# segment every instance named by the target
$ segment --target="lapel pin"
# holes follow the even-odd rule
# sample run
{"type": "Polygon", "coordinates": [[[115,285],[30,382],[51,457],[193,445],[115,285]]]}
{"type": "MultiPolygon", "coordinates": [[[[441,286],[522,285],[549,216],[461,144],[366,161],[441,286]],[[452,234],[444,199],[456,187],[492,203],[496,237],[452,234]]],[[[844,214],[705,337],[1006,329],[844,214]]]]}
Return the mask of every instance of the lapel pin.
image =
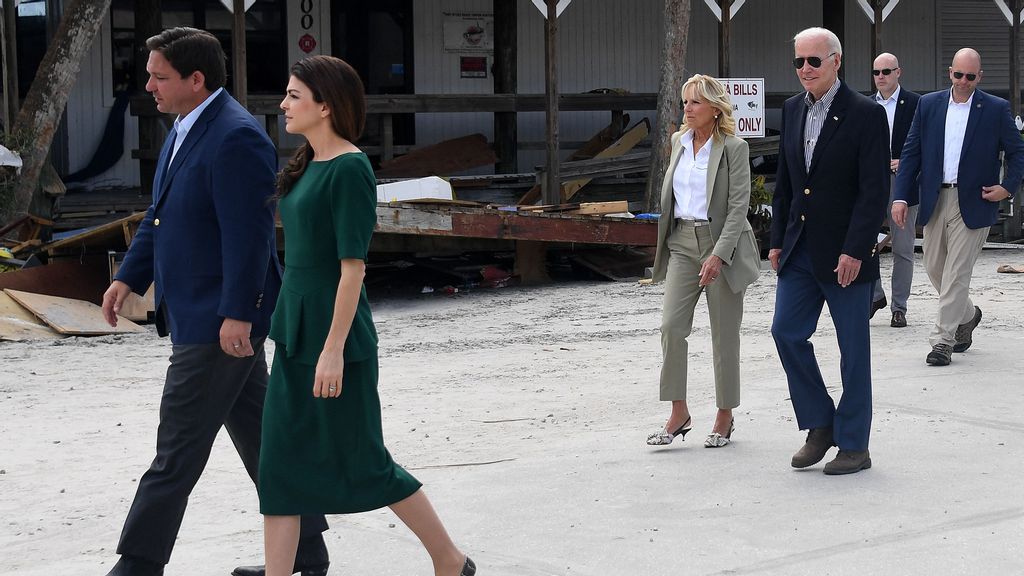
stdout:
{"type": "Polygon", "coordinates": [[[903,105],[905,101],[901,99],[899,102],[900,105],[903,105]]]}
{"type": "Polygon", "coordinates": [[[840,120],[839,119],[839,117],[837,116],[833,116],[833,119],[836,121],[840,120]]]}

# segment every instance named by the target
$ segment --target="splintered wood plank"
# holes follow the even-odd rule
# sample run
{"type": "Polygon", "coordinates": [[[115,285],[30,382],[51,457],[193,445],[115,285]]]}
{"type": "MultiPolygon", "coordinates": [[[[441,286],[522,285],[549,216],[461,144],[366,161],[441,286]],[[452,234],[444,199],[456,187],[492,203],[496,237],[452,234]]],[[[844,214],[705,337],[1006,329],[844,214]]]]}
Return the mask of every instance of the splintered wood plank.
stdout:
{"type": "MultiPolygon", "coordinates": [[[[88,229],[69,237],[46,244],[41,248],[51,252],[58,248],[89,246],[103,244],[114,238],[123,237],[127,239],[127,234],[124,225],[136,225],[143,220],[145,213],[139,212],[129,216],[88,229]]],[[[105,215],[107,212],[101,212],[96,215],[105,215]]]]}
{"type": "Polygon", "coordinates": [[[143,332],[143,328],[127,319],[121,318],[117,327],[110,327],[104,319],[100,307],[86,301],[36,294],[8,289],[4,289],[7,294],[58,332],[67,335],[98,335],[143,332]]]}
{"type": "Polygon", "coordinates": [[[568,213],[570,214],[588,214],[595,215],[625,213],[629,211],[628,206],[628,201],[622,200],[620,201],[612,201],[584,203],[580,204],[578,209],[568,213]]]}
{"type": "Polygon", "coordinates": [[[57,339],[64,337],[48,326],[4,292],[0,290],[0,340],[15,341],[34,340],[57,339]]]}
{"type": "MultiPolygon", "coordinates": [[[[624,114],[620,123],[615,120],[588,140],[583,146],[568,157],[565,161],[574,161],[594,158],[596,154],[610,146],[621,136],[622,127],[629,124],[629,114],[624,114]]],[[[535,185],[519,199],[518,204],[523,205],[529,205],[534,204],[540,199],[541,191],[540,185],[535,185]]]]}
{"type": "MultiPolygon", "coordinates": [[[[608,158],[620,156],[626,153],[648,136],[650,129],[650,122],[645,118],[630,129],[612,144],[594,156],[595,159],[608,158]]],[[[564,183],[562,187],[563,201],[569,201],[584,186],[591,181],[591,178],[585,178],[564,183]]]]}

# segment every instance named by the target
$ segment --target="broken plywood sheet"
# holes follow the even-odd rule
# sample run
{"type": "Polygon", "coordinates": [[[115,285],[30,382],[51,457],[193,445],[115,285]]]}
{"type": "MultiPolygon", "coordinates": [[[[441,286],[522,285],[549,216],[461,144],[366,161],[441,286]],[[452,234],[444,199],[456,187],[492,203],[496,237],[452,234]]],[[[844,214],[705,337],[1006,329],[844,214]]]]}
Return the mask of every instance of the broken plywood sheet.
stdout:
{"type": "Polygon", "coordinates": [[[409,177],[422,177],[434,175],[450,175],[481,166],[493,164],[498,160],[483,134],[474,134],[449,140],[414,150],[405,155],[382,163],[376,173],[377,179],[409,177]]]}
{"type": "Polygon", "coordinates": [[[98,335],[143,332],[143,328],[127,319],[121,318],[117,327],[111,327],[105,322],[100,306],[84,301],[7,289],[3,291],[62,335],[98,335]]]}
{"type": "Polygon", "coordinates": [[[96,254],[87,254],[73,258],[50,259],[50,264],[6,272],[0,274],[0,289],[10,289],[28,292],[90,301],[98,305],[102,302],[102,295],[109,285],[108,265],[106,255],[96,254]]]}
{"type": "Polygon", "coordinates": [[[0,290],[0,340],[15,341],[58,339],[64,337],[44,323],[5,293],[0,290]]]}
{"type": "MultiPolygon", "coordinates": [[[[152,282],[142,297],[131,291],[121,306],[119,316],[135,322],[145,322],[149,320],[151,314],[155,312],[155,286],[152,282]]],[[[112,283],[123,261],[125,253],[110,251],[108,257],[110,272],[110,282],[112,283]]]]}

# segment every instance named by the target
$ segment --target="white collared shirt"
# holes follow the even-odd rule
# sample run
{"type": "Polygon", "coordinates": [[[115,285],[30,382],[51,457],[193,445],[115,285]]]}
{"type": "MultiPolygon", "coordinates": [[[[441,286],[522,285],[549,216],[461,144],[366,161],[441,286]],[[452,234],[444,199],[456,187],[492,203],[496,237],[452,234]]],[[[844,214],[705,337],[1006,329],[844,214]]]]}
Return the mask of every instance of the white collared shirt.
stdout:
{"type": "Polygon", "coordinates": [[[708,220],[707,173],[709,160],[714,138],[710,138],[697,152],[696,158],[693,153],[693,130],[688,130],[681,138],[681,155],[673,176],[674,217],[693,220],[708,220]]]}
{"type": "Polygon", "coordinates": [[[890,155],[892,148],[892,139],[894,123],[894,119],[901,87],[898,84],[896,89],[888,99],[884,99],[879,91],[875,93],[875,101],[882,106],[885,110],[888,122],[889,130],[889,141],[890,155]]]}
{"type": "Polygon", "coordinates": [[[966,103],[957,103],[953,101],[951,89],[947,107],[944,137],[943,170],[943,183],[957,183],[959,163],[965,136],[966,129],[973,100],[973,92],[966,103]]]}
{"type": "Polygon", "coordinates": [[[193,110],[184,117],[179,116],[174,122],[174,127],[176,132],[176,136],[171,157],[172,162],[188,133],[206,107],[224,90],[223,86],[215,91],[193,110]]]}

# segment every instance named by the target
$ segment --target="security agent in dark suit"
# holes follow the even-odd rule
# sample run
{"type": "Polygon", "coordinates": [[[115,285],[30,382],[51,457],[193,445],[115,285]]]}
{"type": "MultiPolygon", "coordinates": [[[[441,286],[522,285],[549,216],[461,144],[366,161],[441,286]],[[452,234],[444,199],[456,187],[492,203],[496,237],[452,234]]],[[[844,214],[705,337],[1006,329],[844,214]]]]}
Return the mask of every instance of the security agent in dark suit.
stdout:
{"type": "MultiPolygon", "coordinates": [[[[154,182],[154,198],[118,273],[103,298],[103,312],[110,325],[116,325],[118,311],[131,290],[141,294],[154,282],[158,334],[171,336],[173,346],[161,400],[156,457],[140,481],[116,551],[122,556],[107,576],[159,576],[169,560],[190,493],[202,473],[219,429],[225,426],[252,480],[257,478],[263,405],[268,377],[263,346],[281,279],[275,243],[273,195],[277,160],[275,148],[257,121],[222,89],[226,79],[225,56],[217,38],[206,32],[189,28],[174,28],[148,39],[147,87],[161,112],[178,115],[161,152],[154,182]]],[[[322,515],[303,519],[304,542],[296,561],[326,568],[327,556],[321,533],[327,526],[322,515]]]]}
{"type": "Polygon", "coordinates": [[[839,446],[839,455],[824,467],[825,474],[852,474],[872,466],[868,450],[871,416],[870,336],[868,318],[873,283],[880,276],[875,245],[889,191],[888,129],[884,109],[837,80],[843,50],[836,35],[826,29],[811,28],[796,34],[794,67],[806,92],[789,99],[784,104],[769,258],[778,275],[777,296],[772,332],[786,374],[799,428],[809,430],[805,445],[793,456],[792,467],[803,468],[818,463],[833,445],[839,446]],[[826,301],[835,326],[841,355],[842,397],[837,407],[826,389],[810,341],[826,301]]]}
{"type": "MultiPolygon", "coordinates": [[[[891,157],[890,166],[890,196],[888,205],[892,206],[895,177],[902,149],[911,125],[920,95],[900,87],[900,79],[902,70],[896,56],[884,52],[875,59],[872,71],[874,84],[877,89],[874,100],[885,109],[889,127],[891,157]]],[[[890,229],[893,263],[892,280],[891,327],[900,328],[907,326],[906,312],[913,275],[917,209],[915,205],[908,213],[909,226],[899,227],[891,224],[890,229]]],[[[881,279],[875,282],[871,315],[888,304],[881,279]]]]}

